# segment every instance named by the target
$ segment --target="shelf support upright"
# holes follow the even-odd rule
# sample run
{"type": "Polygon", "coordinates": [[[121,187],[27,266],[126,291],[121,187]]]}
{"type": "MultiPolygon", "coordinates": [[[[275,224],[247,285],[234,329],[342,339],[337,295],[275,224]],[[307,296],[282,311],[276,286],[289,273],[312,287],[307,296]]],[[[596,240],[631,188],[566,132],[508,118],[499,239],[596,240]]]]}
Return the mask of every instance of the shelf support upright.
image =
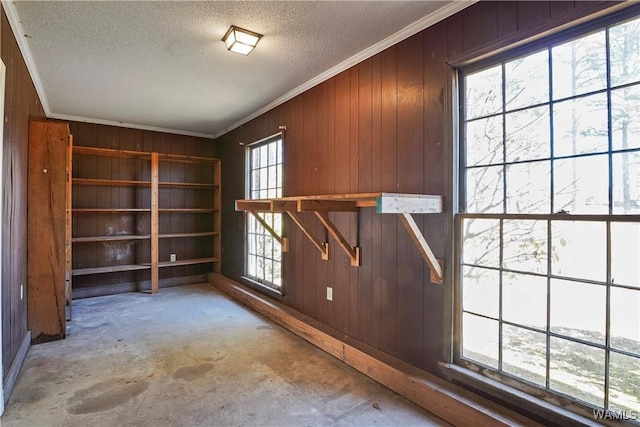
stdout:
{"type": "Polygon", "coordinates": [[[151,293],[154,294],[158,292],[159,282],[159,243],[158,226],[159,220],[158,216],[159,198],[159,172],[159,159],[157,151],[156,152],[151,153],[151,225],[150,223],[151,233],[151,293]]]}

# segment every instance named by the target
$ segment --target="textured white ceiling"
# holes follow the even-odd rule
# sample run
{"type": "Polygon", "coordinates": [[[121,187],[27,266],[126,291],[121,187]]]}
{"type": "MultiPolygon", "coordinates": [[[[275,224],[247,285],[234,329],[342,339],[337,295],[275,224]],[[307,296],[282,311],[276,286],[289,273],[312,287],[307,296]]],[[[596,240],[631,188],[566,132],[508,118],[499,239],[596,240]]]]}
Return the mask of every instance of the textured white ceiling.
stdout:
{"type": "Polygon", "coordinates": [[[438,1],[224,1],[186,2],[116,1],[100,2],[14,1],[13,5],[4,3],[10,16],[13,11],[13,25],[19,37],[24,37],[27,59],[50,116],[104,123],[120,123],[136,127],[163,129],[186,134],[217,135],[257,114],[276,100],[282,100],[337,66],[359,53],[421,20],[439,19],[463,7],[464,2],[438,1]],[[231,24],[264,34],[256,49],[248,57],[228,52],[221,39],[231,24]]]}

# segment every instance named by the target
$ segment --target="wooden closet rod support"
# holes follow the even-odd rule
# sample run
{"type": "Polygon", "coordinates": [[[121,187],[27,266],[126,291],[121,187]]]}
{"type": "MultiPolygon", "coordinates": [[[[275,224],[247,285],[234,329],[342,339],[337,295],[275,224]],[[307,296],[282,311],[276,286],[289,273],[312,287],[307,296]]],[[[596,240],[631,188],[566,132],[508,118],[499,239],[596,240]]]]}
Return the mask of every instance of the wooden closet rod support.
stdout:
{"type": "Polygon", "coordinates": [[[255,218],[262,226],[265,230],[271,234],[280,244],[283,252],[288,252],[289,248],[289,243],[287,238],[279,236],[267,222],[255,211],[249,210],[248,212],[252,214],[255,218]]]}

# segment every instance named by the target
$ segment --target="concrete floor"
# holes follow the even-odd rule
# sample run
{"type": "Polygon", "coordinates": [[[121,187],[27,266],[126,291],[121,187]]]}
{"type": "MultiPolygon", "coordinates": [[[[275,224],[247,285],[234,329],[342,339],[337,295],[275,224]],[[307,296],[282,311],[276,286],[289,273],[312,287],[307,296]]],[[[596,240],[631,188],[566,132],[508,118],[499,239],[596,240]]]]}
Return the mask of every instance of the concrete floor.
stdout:
{"type": "Polygon", "coordinates": [[[160,294],[132,293],[74,301],[74,318],[66,340],[37,345],[31,348],[1,423],[2,427],[23,426],[311,426],[345,425],[372,426],[449,425],[444,422],[280,327],[264,319],[206,284],[160,289],[160,294]]]}

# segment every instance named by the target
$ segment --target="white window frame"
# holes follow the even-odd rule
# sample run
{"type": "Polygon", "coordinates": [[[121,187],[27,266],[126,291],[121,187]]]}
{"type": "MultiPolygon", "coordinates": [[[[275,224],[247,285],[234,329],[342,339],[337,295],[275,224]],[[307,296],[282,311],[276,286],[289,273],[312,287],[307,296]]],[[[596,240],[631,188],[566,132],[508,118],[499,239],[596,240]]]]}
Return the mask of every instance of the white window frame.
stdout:
{"type": "MultiPolygon", "coordinates": [[[[284,133],[280,132],[252,143],[246,146],[246,199],[269,199],[282,197],[283,181],[284,133]],[[272,148],[276,150],[275,158],[262,158],[272,148]],[[256,166],[253,162],[257,159],[261,163],[256,166]]],[[[282,247],[274,237],[264,229],[252,214],[247,212],[245,226],[245,258],[244,269],[246,278],[275,290],[281,293],[283,284],[283,266],[282,247]]],[[[277,232],[281,232],[283,225],[283,215],[279,213],[258,213],[259,216],[277,232]]]]}
{"type": "MultiPolygon", "coordinates": [[[[594,410],[617,410],[609,408],[609,359],[611,354],[639,357],[637,353],[613,348],[610,343],[611,289],[627,289],[635,291],[636,287],[611,282],[611,225],[622,222],[640,224],[640,215],[621,214],[614,211],[614,197],[611,183],[613,179],[612,156],[624,150],[612,149],[611,122],[611,110],[608,115],[609,147],[603,154],[608,157],[609,173],[608,213],[569,215],[552,207],[547,213],[527,214],[509,214],[506,207],[496,214],[476,213],[467,213],[465,203],[466,180],[465,175],[468,167],[465,163],[465,125],[468,121],[465,116],[465,76],[498,64],[504,64],[519,57],[553,47],[599,29],[608,28],[637,16],[637,11],[609,18],[604,21],[568,31],[532,44],[462,68],[458,76],[460,105],[460,139],[459,156],[459,168],[452,187],[455,191],[454,198],[459,200],[454,222],[454,255],[456,262],[453,287],[454,291],[454,333],[452,361],[460,367],[449,371],[452,376],[477,385],[485,380],[478,380],[478,375],[488,377],[505,385],[501,392],[493,393],[503,398],[510,394],[503,392],[510,387],[538,396],[553,403],[558,403],[592,419],[596,416],[594,410]],[[500,225],[500,265],[494,269],[502,276],[503,272],[513,271],[503,267],[502,263],[504,247],[502,228],[505,220],[537,220],[546,224],[547,244],[552,245],[551,224],[563,221],[602,223],[606,230],[606,279],[596,284],[606,289],[606,342],[600,347],[605,353],[606,364],[604,406],[600,407],[549,389],[549,339],[562,338],[581,344],[581,340],[551,332],[548,319],[545,334],[547,342],[545,386],[541,386],[525,381],[502,370],[502,342],[499,343],[499,360],[497,369],[462,355],[463,279],[463,259],[464,245],[462,233],[463,221],[473,218],[498,220],[500,225]],[[462,370],[469,370],[466,375],[462,370]]],[[[549,312],[549,284],[552,280],[565,278],[552,273],[550,258],[548,270],[539,276],[547,281],[547,317],[549,312]]],[[[590,154],[549,157],[549,162],[586,157],[594,155],[590,154]]],[[[498,320],[501,332],[503,325],[510,325],[502,317],[502,279],[500,279],[500,312],[498,320]]],[[[612,87],[609,73],[606,89],[599,91],[606,94],[610,107],[612,87]]],[[[630,417],[627,421],[636,422],[640,408],[622,413],[630,417]]],[[[507,159],[501,161],[503,170],[501,179],[505,182],[507,159]]],[[[550,201],[553,205],[553,178],[551,178],[550,201]]],[[[579,283],[595,284],[593,280],[573,280],[579,283]]],[[[551,105],[559,101],[548,101],[545,105],[551,105]]],[[[635,81],[620,87],[636,85],[635,81]]],[[[640,148],[631,150],[635,154],[640,152],[640,148]]],[[[567,98],[580,98],[585,95],[578,95],[567,98]]],[[[506,114],[503,103],[502,115],[506,114]]],[[[502,332],[497,339],[502,340],[502,332]]],[[[553,134],[553,121],[550,128],[553,134]]],[[[614,415],[621,413],[619,409],[614,415]]],[[[505,196],[503,203],[507,204],[505,196]]]]}

